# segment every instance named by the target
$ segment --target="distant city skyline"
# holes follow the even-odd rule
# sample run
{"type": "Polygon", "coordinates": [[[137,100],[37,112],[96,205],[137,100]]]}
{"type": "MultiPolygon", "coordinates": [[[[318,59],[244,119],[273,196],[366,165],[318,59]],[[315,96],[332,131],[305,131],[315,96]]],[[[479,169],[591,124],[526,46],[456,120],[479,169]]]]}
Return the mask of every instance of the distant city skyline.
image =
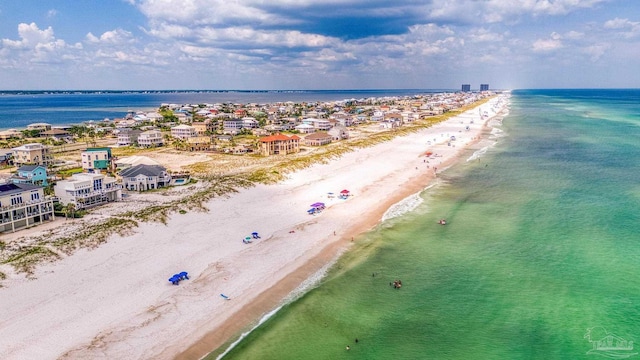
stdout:
{"type": "Polygon", "coordinates": [[[640,88],[640,74],[637,70],[640,57],[640,3],[633,0],[427,0],[423,1],[341,0],[312,1],[308,0],[239,0],[232,2],[221,0],[86,0],[81,2],[23,0],[0,2],[0,90],[116,90],[209,89],[213,90],[358,89],[460,89],[462,84],[471,84],[471,90],[478,90],[481,84],[490,84],[492,89],[550,88],[640,88]]]}

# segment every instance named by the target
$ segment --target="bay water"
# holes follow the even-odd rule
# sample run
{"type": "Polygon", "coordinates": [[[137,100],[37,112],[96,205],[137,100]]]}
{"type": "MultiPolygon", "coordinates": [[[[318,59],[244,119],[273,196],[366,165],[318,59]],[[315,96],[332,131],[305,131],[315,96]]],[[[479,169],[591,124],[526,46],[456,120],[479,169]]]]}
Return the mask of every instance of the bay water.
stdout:
{"type": "Polygon", "coordinates": [[[460,163],[442,173],[439,182],[420,194],[421,201],[409,211],[390,216],[376,228],[357,239],[353,248],[338,261],[316,287],[282,308],[233,347],[218,349],[207,358],[215,359],[226,349],[223,359],[585,359],[638,357],[640,328],[640,90],[524,90],[512,91],[510,113],[500,121],[493,121],[487,140],[468,152],[460,163]],[[401,290],[390,285],[395,279],[403,281],[401,290]],[[447,226],[437,224],[440,218],[447,218],[447,226]]]}
{"type": "Polygon", "coordinates": [[[245,91],[239,90],[159,91],[0,91],[0,130],[13,128],[24,129],[31,123],[45,122],[54,126],[67,126],[90,121],[101,121],[105,119],[123,118],[129,111],[149,111],[157,109],[163,104],[211,104],[222,103],[245,104],[251,103],[268,104],[279,102],[316,102],[389,97],[398,97],[454,91],[450,90],[425,89],[373,89],[369,90],[267,90],[245,91]]]}

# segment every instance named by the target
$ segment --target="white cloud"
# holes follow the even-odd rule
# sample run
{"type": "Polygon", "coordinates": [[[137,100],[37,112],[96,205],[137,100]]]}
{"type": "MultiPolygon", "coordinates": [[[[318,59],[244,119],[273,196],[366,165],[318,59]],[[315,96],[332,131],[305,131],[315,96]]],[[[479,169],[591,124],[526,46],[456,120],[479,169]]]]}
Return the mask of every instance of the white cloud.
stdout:
{"type": "Polygon", "coordinates": [[[560,40],[551,38],[552,39],[539,39],[534,42],[532,46],[533,51],[538,52],[548,52],[556,50],[562,48],[562,43],[560,40]]]}
{"type": "Polygon", "coordinates": [[[17,49],[24,48],[35,48],[40,44],[50,43],[55,41],[53,30],[51,27],[41,31],[35,23],[28,24],[22,23],[18,25],[18,34],[21,39],[19,40],[2,39],[3,45],[8,47],[17,49]]]}
{"type": "Polygon", "coordinates": [[[92,34],[93,33],[88,33],[85,37],[87,42],[95,44],[99,43],[116,45],[134,42],[135,40],[132,35],[132,33],[121,29],[115,29],[115,30],[104,32],[99,38],[92,34]]]}
{"type": "Polygon", "coordinates": [[[167,23],[187,24],[192,26],[225,24],[230,21],[241,21],[247,23],[261,24],[270,23],[280,23],[285,19],[280,19],[259,7],[265,5],[260,2],[242,0],[231,1],[223,0],[140,0],[136,4],[140,11],[148,17],[152,23],[162,24],[167,23]]]}
{"type": "Polygon", "coordinates": [[[606,21],[603,26],[605,29],[616,30],[626,30],[620,33],[623,37],[628,38],[634,37],[640,35],[640,22],[636,22],[625,19],[620,18],[616,18],[611,20],[606,21]]]}
{"type": "Polygon", "coordinates": [[[477,22],[481,20],[488,23],[517,21],[511,17],[516,17],[526,15],[536,16],[551,15],[564,15],[582,8],[591,8],[598,4],[608,1],[609,0],[487,0],[483,1],[471,0],[434,0],[431,6],[430,15],[436,18],[465,18],[471,22],[477,22]]]}
{"type": "Polygon", "coordinates": [[[626,19],[618,18],[614,18],[616,19],[609,20],[604,23],[604,28],[611,29],[615,29],[632,28],[638,25],[638,22],[632,22],[625,18],[626,19]]]}
{"type": "Polygon", "coordinates": [[[475,29],[471,30],[469,34],[467,35],[471,42],[501,42],[504,38],[504,34],[495,33],[483,28],[478,28],[480,29],[475,29]]]}

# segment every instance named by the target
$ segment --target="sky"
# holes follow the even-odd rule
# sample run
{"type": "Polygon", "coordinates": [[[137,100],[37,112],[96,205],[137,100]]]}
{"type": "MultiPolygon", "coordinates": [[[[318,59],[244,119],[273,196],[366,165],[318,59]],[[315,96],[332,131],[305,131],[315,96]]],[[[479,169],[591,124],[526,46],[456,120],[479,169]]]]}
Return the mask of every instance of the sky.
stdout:
{"type": "Polygon", "coordinates": [[[486,83],[493,89],[572,88],[640,88],[640,0],[170,0],[0,0],[0,90],[159,90],[218,89],[222,90],[403,89],[459,89],[462,84],[470,84],[473,90],[486,83]]]}

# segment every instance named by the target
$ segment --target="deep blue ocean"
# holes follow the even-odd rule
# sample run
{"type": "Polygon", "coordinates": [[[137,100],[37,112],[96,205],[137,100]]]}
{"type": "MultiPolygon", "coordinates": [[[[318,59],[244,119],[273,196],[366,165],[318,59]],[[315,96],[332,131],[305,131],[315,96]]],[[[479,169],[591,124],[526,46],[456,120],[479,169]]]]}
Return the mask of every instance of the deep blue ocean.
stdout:
{"type": "MultiPolygon", "coordinates": [[[[442,173],[440,183],[423,191],[417,206],[408,206],[357,240],[354,246],[315,287],[287,305],[246,336],[223,359],[571,359],[640,358],[640,153],[640,90],[513,90],[509,115],[492,123],[486,140],[468,152],[462,162],[442,173]],[[395,279],[403,280],[403,289],[395,290],[388,284],[395,279]],[[436,224],[441,217],[448,220],[446,227],[436,224]]],[[[215,359],[227,346],[209,356],[215,359]]]]}
{"type": "Polygon", "coordinates": [[[163,103],[187,104],[220,103],[233,103],[244,104],[253,103],[264,104],[289,101],[300,102],[332,101],[391,96],[407,96],[446,91],[448,90],[390,89],[386,90],[320,90],[240,91],[216,91],[114,92],[67,92],[49,93],[41,91],[16,93],[12,92],[0,92],[0,130],[12,128],[23,129],[30,123],[44,122],[56,126],[79,124],[86,121],[120,118],[124,117],[128,111],[144,111],[156,109],[163,103]]]}

